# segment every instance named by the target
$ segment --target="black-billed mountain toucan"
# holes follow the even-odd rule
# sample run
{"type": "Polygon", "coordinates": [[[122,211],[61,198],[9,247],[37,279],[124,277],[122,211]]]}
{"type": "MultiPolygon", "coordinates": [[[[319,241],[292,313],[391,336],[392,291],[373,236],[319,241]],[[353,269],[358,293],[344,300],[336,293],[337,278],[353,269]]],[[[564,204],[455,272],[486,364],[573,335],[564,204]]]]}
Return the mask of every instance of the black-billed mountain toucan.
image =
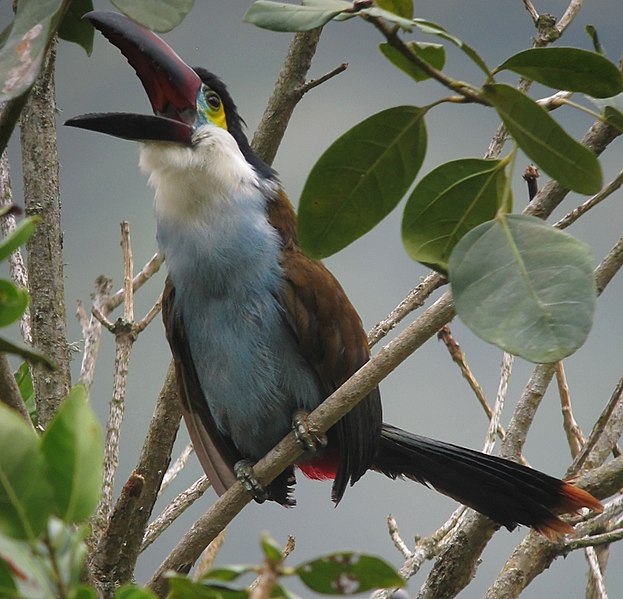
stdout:
{"type": "MultiPolygon", "coordinates": [[[[66,124],[141,142],[140,163],[154,189],[158,244],[169,268],[163,304],[164,323],[175,364],[185,420],[199,460],[219,495],[237,479],[237,463],[258,460],[291,431],[294,414],[314,409],[369,359],[369,349],[360,318],[337,281],[321,262],[309,259],[297,245],[295,214],[274,171],[254,154],[245,136],[242,121],[224,84],[208,70],[189,68],[160,37],[118,14],[94,11],[86,16],[125,56],[141,80],[155,115],[95,114],[70,119],[66,124]]],[[[574,530],[555,515],[585,507],[600,510],[602,505],[588,493],[571,484],[507,460],[413,434],[383,423],[379,392],[377,388],[327,432],[326,443],[306,453],[296,466],[310,478],[334,478],[332,497],[338,503],[349,483],[354,484],[367,470],[377,470],[392,478],[406,477],[431,486],[512,529],[520,522],[550,536],[574,530]]],[[[266,497],[289,506],[295,467],[290,467],[266,488],[266,497]]]]}

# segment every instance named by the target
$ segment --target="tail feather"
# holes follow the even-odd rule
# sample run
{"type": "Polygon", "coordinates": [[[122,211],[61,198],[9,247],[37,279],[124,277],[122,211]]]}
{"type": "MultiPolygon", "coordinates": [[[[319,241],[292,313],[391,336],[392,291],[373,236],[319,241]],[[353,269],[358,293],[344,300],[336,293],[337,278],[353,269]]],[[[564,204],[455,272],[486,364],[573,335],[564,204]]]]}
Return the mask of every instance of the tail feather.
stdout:
{"type": "Polygon", "coordinates": [[[567,523],[559,519],[556,514],[574,512],[585,506],[601,512],[601,503],[591,495],[571,484],[511,461],[454,445],[412,434],[384,423],[382,431],[380,447],[373,468],[392,478],[406,477],[431,487],[484,514],[512,531],[519,523],[530,526],[550,538],[573,532],[573,528],[567,523]]]}

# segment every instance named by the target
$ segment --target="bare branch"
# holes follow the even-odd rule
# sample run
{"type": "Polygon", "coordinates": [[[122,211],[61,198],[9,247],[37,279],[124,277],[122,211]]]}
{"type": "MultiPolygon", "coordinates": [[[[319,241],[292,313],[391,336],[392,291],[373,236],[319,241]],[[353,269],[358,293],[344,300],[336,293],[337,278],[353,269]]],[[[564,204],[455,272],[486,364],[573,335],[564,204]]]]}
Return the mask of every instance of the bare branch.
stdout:
{"type": "Polygon", "coordinates": [[[0,401],[19,413],[34,431],[34,426],[22,397],[18,386],[9,363],[6,353],[0,352],[0,401]]]}
{"type": "Polygon", "coordinates": [[[190,442],[184,449],[172,465],[168,469],[164,475],[159,494],[162,494],[168,487],[171,483],[183,469],[186,465],[189,458],[192,454],[194,450],[192,445],[190,442]]]}
{"type": "Polygon", "coordinates": [[[306,32],[296,33],[290,44],[287,55],[260,123],[253,137],[251,145],[259,156],[268,164],[272,164],[294,109],[304,94],[305,88],[305,77],[309,69],[321,35],[321,28],[306,32]]]}
{"type": "Polygon", "coordinates": [[[66,331],[64,285],[64,266],[62,252],[62,237],[59,177],[59,164],[56,139],[56,103],[54,89],[54,71],[56,44],[52,43],[46,58],[46,62],[28,99],[21,123],[21,138],[24,190],[26,213],[30,216],[41,215],[41,222],[27,243],[31,324],[33,346],[52,359],[58,365],[55,374],[52,378],[43,366],[32,364],[31,369],[39,422],[43,427],[47,424],[68,392],[71,384],[69,365],[69,351],[66,331]]]}
{"type": "Polygon", "coordinates": [[[89,564],[91,576],[101,591],[114,589],[120,584],[131,580],[142,543],[144,534],[165,472],[169,463],[171,452],[179,425],[181,413],[173,366],[171,363],[158,399],[138,463],[129,480],[140,477],[142,481],[139,495],[131,498],[133,486],[126,484],[111,516],[109,525],[95,549],[90,555],[89,564]]]}
{"type": "Polygon", "coordinates": [[[140,550],[142,552],[148,547],[189,507],[198,499],[200,498],[211,485],[206,476],[203,476],[187,489],[177,495],[154,520],[147,528],[145,532],[140,550]]]}
{"type": "Polygon", "coordinates": [[[566,228],[574,222],[581,216],[597,205],[611,195],[623,185],[623,171],[621,171],[609,184],[596,194],[577,207],[554,224],[555,227],[562,229],[566,228]]]}
{"type": "Polygon", "coordinates": [[[390,312],[387,317],[374,326],[368,334],[368,342],[371,347],[377,343],[399,324],[405,317],[413,311],[422,306],[432,293],[447,282],[445,277],[435,272],[430,272],[422,281],[419,285],[409,292],[399,305],[390,312]]]}

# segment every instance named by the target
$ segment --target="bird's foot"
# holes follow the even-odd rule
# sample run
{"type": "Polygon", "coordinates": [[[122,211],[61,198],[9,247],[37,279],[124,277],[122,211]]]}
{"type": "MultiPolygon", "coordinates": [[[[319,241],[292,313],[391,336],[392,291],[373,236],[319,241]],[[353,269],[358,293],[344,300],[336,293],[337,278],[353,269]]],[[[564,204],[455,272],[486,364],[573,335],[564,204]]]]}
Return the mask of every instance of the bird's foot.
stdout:
{"type": "Polygon", "coordinates": [[[265,488],[258,481],[253,472],[253,462],[249,460],[244,459],[237,462],[234,466],[234,471],[238,480],[246,490],[252,494],[256,502],[262,503],[268,499],[269,495],[265,488]]]}
{"type": "Polygon", "coordinates": [[[308,424],[308,412],[300,410],[294,413],[292,421],[292,426],[297,442],[302,449],[306,452],[316,453],[318,449],[326,447],[327,443],[327,438],[325,434],[311,430],[308,424]]]}

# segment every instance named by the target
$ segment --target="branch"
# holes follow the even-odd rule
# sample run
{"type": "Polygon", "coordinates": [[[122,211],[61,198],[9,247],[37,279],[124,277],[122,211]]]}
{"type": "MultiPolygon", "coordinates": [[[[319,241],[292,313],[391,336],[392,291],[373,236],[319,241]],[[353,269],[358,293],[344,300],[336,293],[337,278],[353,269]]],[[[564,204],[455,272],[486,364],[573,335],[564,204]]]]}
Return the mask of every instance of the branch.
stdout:
{"type": "MultiPolygon", "coordinates": [[[[427,340],[455,314],[450,294],[447,292],[375,356],[309,415],[308,424],[312,431],[325,432],[341,418],[372,390],[392,371],[427,340]]],[[[207,544],[228,524],[251,499],[240,483],[236,483],[215,502],[207,513],[198,520],[166,558],[149,582],[149,586],[161,597],[166,594],[166,580],[164,576],[168,570],[182,571],[194,563],[207,544]]],[[[267,485],[302,454],[302,450],[291,433],[254,466],[253,471],[260,484],[267,485]]]]}
{"type": "Polygon", "coordinates": [[[64,287],[64,268],[62,252],[62,236],[59,179],[59,164],[56,139],[56,104],[54,90],[54,69],[56,44],[52,43],[46,57],[46,63],[33,88],[22,118],[21,139],[25,204],[27,215],[41,215],[41,221],[34,234],[27,243],[31,323],[33,346],[51,358],[58,366],[53,377],[41,366],[31,365],[39,423],[45,427],[70,388],[69,353],[66,330],[64,287]]]}
{"type": "Polygon", "coordinates": [[[19,413],[34,431],[34,426],[22,397],[6,354],[0,351],[0,401],[19,413]]]}
{"type": "Polygon", "coordinates": [[[287,55],[260,123],[255,133],[251,144],[256,153],[268,164],[272,164],[294,109],[305,92],[305,76],[309,69],[321,35],[321,28],[295,34],[290,44],[287,55]]]}
{"type": "Polygon", "coordinates": [[[91,573],[99,589],[112,592],[118,585],[131,580],[142,543],[147,524],[152,512],[164,474],[170,461],[171,452],[181,417],[180,401],[177,392],[174,369],[171,363],[159,396],[138,463],[128,482],[124,486],[120,497],[112,513],[109,525],[97,546],[91,554],[89,564],[91,573]],[[140,487],[132,483],[140,480],[140,487]]]}

